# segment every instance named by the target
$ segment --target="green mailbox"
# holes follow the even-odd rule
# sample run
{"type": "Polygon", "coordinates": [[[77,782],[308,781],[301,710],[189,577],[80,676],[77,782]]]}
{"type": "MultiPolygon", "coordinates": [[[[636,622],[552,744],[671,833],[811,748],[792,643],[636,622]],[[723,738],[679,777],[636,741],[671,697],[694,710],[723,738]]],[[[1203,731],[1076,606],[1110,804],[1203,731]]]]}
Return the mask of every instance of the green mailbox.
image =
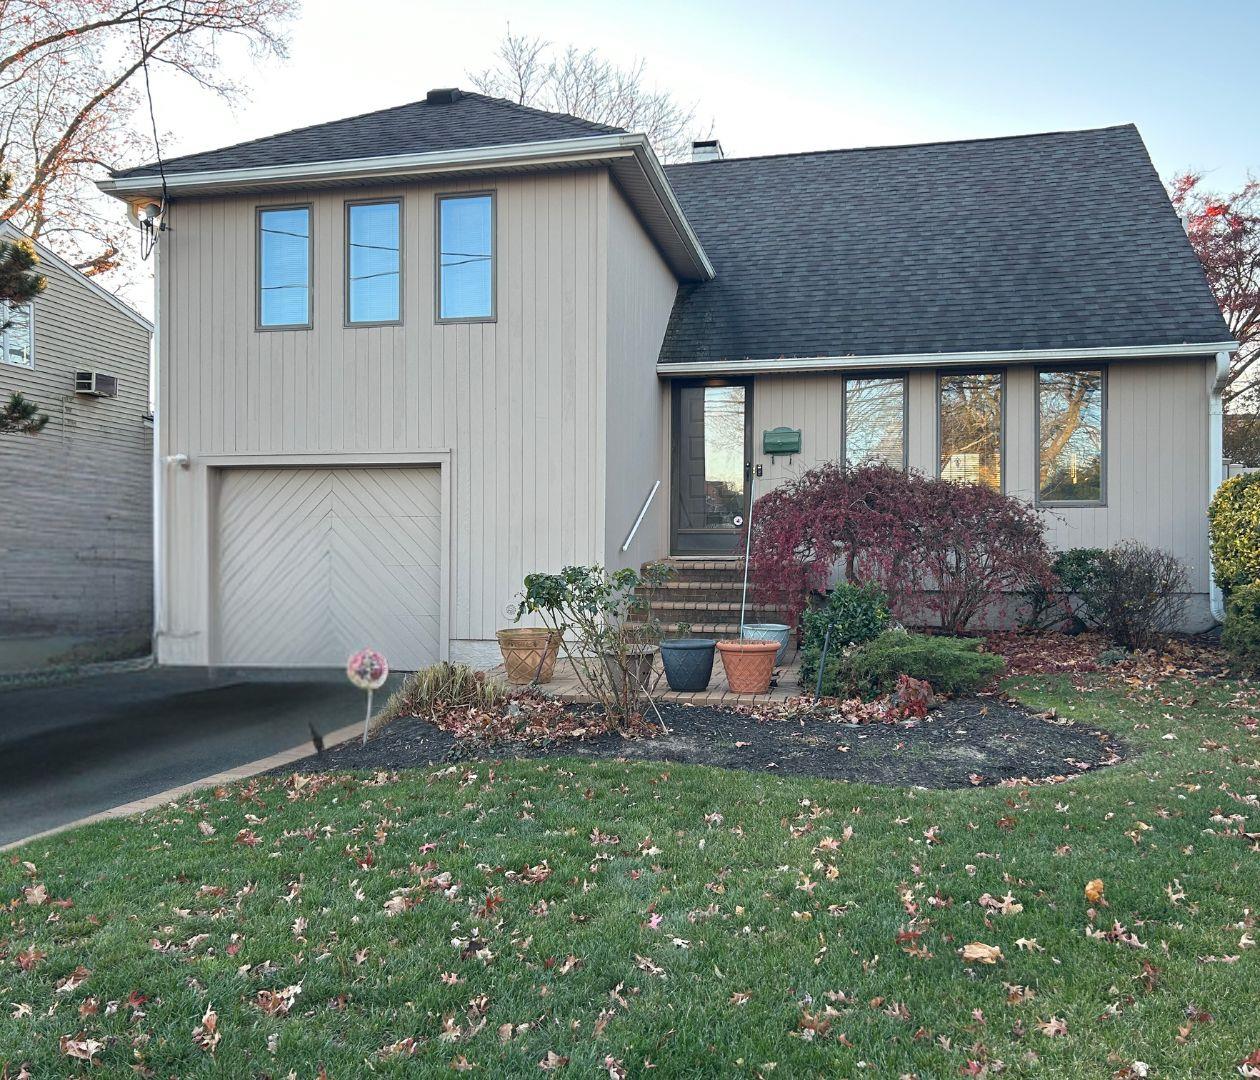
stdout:
{"type": "Polygon", "coordinates": [[[801,453],[802,441],[802,433],[800,429],[793,429],[786,427],[777,427],[763,432],[763,453],[772,456],[790,456],[801,453]]]}

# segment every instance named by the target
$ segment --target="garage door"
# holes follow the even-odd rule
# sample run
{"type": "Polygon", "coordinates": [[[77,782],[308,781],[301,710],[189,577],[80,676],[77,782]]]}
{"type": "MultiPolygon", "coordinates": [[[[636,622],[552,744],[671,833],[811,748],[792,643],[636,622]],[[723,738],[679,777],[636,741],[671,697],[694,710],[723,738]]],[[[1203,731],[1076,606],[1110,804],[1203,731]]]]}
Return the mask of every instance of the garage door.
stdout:
{"type": "Polygon", "coordinates": [[[412,670],[438,660],[441,604],[441,499],[439,467],[366,467],[362,468],[240,468],[223,470],[218,487],[216,565],[212,599],[216,610],[214,655],[219,663],[232,665],[341,666],[355,650],[368,646],[382,651],[394,669],[412,670]]]}

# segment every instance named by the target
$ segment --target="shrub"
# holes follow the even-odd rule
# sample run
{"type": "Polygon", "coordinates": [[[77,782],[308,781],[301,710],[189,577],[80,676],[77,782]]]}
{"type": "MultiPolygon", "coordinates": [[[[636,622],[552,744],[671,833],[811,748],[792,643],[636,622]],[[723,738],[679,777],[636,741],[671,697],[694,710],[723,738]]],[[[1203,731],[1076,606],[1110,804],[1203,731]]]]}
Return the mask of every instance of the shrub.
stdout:
{"type": "Polygon", "coordinates": [[[1217,582],[1226,593],[1233,589],[1260,580],[1260,473],[1247,473],[1228,479],[1219,487],[1209,506],[1209,531],[1212,561],[1217,582]]]}
{"type": "Polygon", "coordinates": [[[442,661],[408,675],[380,712],[373,718],[372,727],[373,732],[401,717],[422,717],[433,718],[449,709],[475,707],[489,709],[505,705],[510,699],[512,691],[508,685],[466,665],[442,661]]]}
{"type": "Polygon", "coordinates": [[[1117,644],[1130,649],[1159,648],[1178,624],[1185,609],[1188,576],[1184,566],[1174,555],[1134,541],[1125,541],[1105,551],[1098,559],[1093,570],[1082,580],[1080,591],[1081,605],[1080,614],[1085,623],[1100,630],[1117,644]]]}
{"type": "Polygon", "coordinates": [[[1036,580],[1023,592],[1029,607],[1022,623],[1029,629],[1042,629],[1061,624],[1064,619],[1078,621],[1071,599],[1074,595],[1079,596],[1087,580],[1096,568],[1098,560],[1104,553],[1102,548],[1072,548],[1057,554],[1051,566],[1050,581],[1036,580]]]}
{"type": "Polygon", "coordinates": [[[1260,671],[1260,581],[1240,586],[1232,590],[1226,603],[1226,614],[1222,636],[1222,645],[1242,669],[1253,672],[1260,671]]]}
{"type": "Polygon", "coordinates": [[[803,636],[800,675],[802,684],[811,688],[815,686],[824,643],[830,656],[838,655],[848,646],[868,642],[887,629],[890,613],[883,593],[873,584],[859,586],[840,584],[831,592],[822,606],[805,611],[803,618],[803,636]],[[831,626],[829,639],[826,631],[831,626]]]}
{"type": "Polygon", "coordinates": [[[1050,586],[1049,556],[1040,515],[1025,503],[983,485],[955,483],[881,465],[866,465],[847,470],[837,463],[826,463],[768,493],[756,502],[749,569],[763,601],[786,604],[795,620],[803,610],[808,592],[824,590],[837,564],[848,581],[867,580],[881,587],[893,612],[909,619],[916,603],[925,603],[946,630],[960,631],[1004,592],[1019,591],[1040,580],[1050,586]]]}
{"type": "Polygon", "coordinates": [[[938,694],[972,693],[1000,673],[1005,665],[1000,657],[980,651],[981,641],[973,639],[916,634],[892,630],[827,662],[823,691],[828,696],[858,696],[868,699],[896,691],[902,676],[925,682],[938,694]]]}

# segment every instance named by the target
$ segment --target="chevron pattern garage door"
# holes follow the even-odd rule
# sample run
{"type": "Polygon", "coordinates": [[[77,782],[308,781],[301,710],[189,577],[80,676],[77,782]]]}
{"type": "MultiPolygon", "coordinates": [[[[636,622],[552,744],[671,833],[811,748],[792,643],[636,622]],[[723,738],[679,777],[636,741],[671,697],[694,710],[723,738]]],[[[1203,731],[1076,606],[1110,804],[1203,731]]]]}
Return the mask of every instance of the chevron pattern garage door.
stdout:
{"type": "Polygon", "coordinates": [[[439,467],[366,467],[362,468],[240,468],[223,470],[218,490],[216,572],[214,584],[216,660],[229,665],[341,666],[356,649],[370,646],[383,652],[395,670],[413,670],[439,659],[441,596],[441,501],[439,467]]]}

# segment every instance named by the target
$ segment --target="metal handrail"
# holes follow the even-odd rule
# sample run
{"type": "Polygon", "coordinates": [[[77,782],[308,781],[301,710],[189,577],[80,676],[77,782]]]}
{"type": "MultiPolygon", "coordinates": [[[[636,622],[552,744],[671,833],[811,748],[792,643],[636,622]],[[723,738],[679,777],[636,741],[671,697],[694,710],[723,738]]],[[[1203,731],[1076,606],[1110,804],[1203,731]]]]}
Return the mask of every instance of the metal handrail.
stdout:
{"type": "Polygon", "coordinates": [[[623,554],[628,550],[661,484],[661,480],[657,478],[645,499],[641,509],[620,550],[623,554]]]}

